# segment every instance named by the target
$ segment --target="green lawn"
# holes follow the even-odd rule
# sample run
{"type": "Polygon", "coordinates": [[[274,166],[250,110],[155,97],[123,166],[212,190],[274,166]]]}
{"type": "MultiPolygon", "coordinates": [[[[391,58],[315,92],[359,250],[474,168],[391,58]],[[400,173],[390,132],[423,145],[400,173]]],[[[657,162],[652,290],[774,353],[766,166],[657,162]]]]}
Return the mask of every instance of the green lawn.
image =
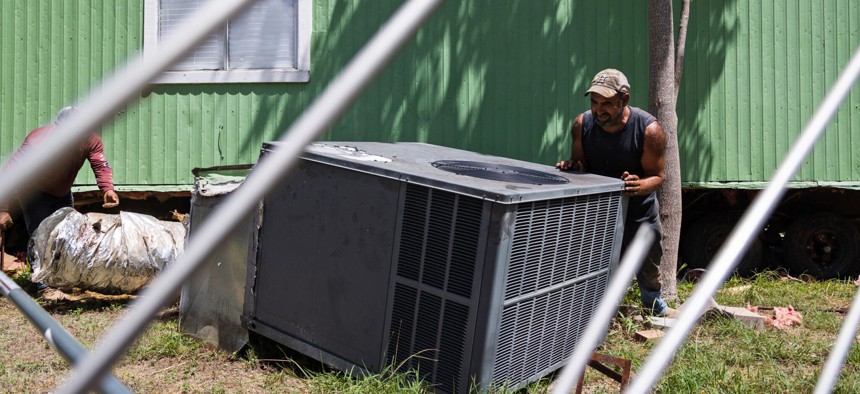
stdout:
{"type": "MultiPolygon", "coordinates": [[[[661,393],[812,393],[857,287],[852,281],[803,282],[766,272],[751,279],[733,278],[722,287],[716,297],[718,304],[730,306],[759,306],[763,315],[773,314],[771,307],[793,306],[803,315],[802,323],[782,330],[769,327],[756,331],[732,319],[708,315],[692,332],[654,389],[661,393]]],[[[179,333],[178,317],[174,311],[156,320],[144,336],[138,340],[113,370],[116,375],[135,392],[171,392],[417,393],[432,392],[427,386],[415,382],[414,374],[392,367],[383,373],[370,376],[353,376],[328,369],[316,362],[264,342],[256,342],[240,355],[228,355],[179,333]]],[[[47,392],[62,384],[69,371],[67,364],[47,344],[6,298],[0,298],[0,356],[5,360],[0,366],[0,392],[47,392]]],[[[125,304],[109,303],[58,304],[40,300],[54,317],[86,346],[93,346],[127,308],[125,304]]],[[[635,332],[648,328],[638,318],[620,315],[614,320],[599,352],[632,360],[634,375],[657,342],[640,342],[635,339],[635,332]]],[[[834,390],[838,393],[860,393],[860,350],[855,346],[850,353],[834,390]]],[[[585,383],[586,392],[617,392],[620,385],[589,368],[585,383]]],[[[542,393],[550,391],[551,379],[545,379],[527,387],[521,392],[542,393]]],[[[680,283],[680,302],[692,292],[693,284],[680,283]]],[[[625,303],[635,299],[636,286],[632,286],[625,303]]],[[[507,392],[503,388],[492,392],[507,392]]]]}

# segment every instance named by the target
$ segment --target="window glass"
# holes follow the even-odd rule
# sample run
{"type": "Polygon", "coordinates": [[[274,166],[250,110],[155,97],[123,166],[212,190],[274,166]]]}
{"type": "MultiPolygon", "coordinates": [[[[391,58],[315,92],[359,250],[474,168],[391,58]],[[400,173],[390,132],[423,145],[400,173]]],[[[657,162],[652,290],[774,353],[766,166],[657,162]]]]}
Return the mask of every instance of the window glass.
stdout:
{"type": "MultiPolygon", "coordinates": [[[[183,59],[161,75],[154,83],[268,82],[305,82],[309,80],[310,62],[310,9],[312,0],[257,0],[242,15],[228,22],[209,37],[183,59]]],[[[159,43],[166,39],[199,8],[206,4],[207,0],[145,0],[144,30],[144,56],[155,55],[159,43]]]]}
{"type": "Polygon", "coordinates": [[[294,1],[282,0],[259,0],[237,20],[231,22],[229,26],[229,51],[230,67],[235,68],[253,69],[258,68],[296,68],[296,9],[294,1]]]}
{"type": "MultiPolygon", "coordinates": [[[[212,34],[208,39],[198,45],[198,47],[183,60],[171,68],[177,70],[194,70],[198,69],[209,70],[225,69],[225,28],[212,34]]],[[[167,37],[189,17],[205,1],[199,0],[161,0],[159,6],[158,39],[162,40],[167,37]]]]}

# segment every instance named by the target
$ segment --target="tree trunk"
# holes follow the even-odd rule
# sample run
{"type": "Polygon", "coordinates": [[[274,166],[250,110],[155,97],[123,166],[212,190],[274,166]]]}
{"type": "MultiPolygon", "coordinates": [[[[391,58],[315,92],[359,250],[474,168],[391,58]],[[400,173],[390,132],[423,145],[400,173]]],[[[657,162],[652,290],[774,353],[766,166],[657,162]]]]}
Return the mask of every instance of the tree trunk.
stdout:
{"type": "Polygon", "coordinates": [[[663,227],[663,253],[660,269],[663,299],[672,300],[677,299],[677,288],[676,275],[682,212],[681,195],[681,180],[677,131],[675,67],[672,0],[650,0],[648,9],[649,27],[649,111],[656,116],[666,134],[667,143],[665,155],[665,180],[657,195],[660,206],[660,217],[663,227]]]}
{"type": "Polygon", "coordinates": [[[679,28],[677,48],[677,53],[675,61],[674,88],[674,96],[677,104],[680,85],[683,72],[683,68],[685,53],[685,46],[689,20],[690,4],[691,0],[682,0],[682,6],[679,24],[679,28]]]}

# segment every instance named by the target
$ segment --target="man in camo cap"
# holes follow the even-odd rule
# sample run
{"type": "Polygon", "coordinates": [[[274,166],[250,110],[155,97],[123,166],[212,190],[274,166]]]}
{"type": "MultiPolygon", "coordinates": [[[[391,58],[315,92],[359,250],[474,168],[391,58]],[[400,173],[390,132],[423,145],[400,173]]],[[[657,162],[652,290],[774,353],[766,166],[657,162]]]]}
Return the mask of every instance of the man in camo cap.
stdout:
{"type": "MultiPolygon", "coordinates": [[[[622,179],[625,183],[625,193],[629,196],[622,247],[624,252],[641,224],[646,223],[662,239],[662,234],[656,190],[662,185],[665,176],[664,159],[666,140],[664,131],[654,116],[641,109],[628,105],[630,98],[630,85],[625,75],[617,69],[605,69],[595,75],[585,95],[590,97],[591,109],[576,118],[571,128],[572,145],[570,159],[560,161],[555,165],[562,170],[583,171],[622,179]]],[[[660,316],[674,317],[678,312],[667,306],[660,296],[659,265],[663,251],[662,240],[654,243],[637,276],[643,306],[654,314],[660,316]]]]}

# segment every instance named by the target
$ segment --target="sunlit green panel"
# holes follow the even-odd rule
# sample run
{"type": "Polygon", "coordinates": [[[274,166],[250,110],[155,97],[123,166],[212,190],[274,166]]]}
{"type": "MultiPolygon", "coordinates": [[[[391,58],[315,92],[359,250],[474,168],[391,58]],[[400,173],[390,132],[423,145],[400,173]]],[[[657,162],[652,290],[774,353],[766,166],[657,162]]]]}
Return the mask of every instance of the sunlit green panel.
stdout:
{"type": "MultiPolygon", "coordinates": [[[[760,185],[772,176],[860,43],[857,31],[860,12],[858,5],[850,1],[804,1],[798,0],[761,2],[734,0],[717,2],[692,2],[690,34],[687,41],[687,59],[679,103],[679,133],[682,150],[682,176],[686,184],[717,187],[726,183],[739,186],[760,185]]],[[[857,93],[852,93],[798,172],[794,180],[804,185],[860,186],[860,151],[856,136],[859,132],[857,93]]]]}
{"type": "MultiPolygon", "coordinates": [[[[588,98],[582,95],[595,72],[611,66],[623,70],[631,80],[634,106],[648,107],[648,2],[564,0],[552,2],[475,0],[446,2],[346,113],[321,138],[337,140],[422,141],[549,164],[569,155],[569,128],[575,115],[588,109],[588,98]]],[[[760,184],[774,172],[860,42],[860,4],[851,0],[724,1],[692,1],[684,71],[678,103],[682,177],[687,185],[760,184]]],[[[291,84],[153,85],[102,129],[117,184],[130,190],[188,189],[192,168],[255,162],[262,142],[278,138],[403,2],[398,0],[313,0],[312,67],[310,83],[291,84]]],[[[30,129],[50,121],[60,107],[76,101],[140,50],[142,43],[143,3],[114,0],[67,1],[45,0],[4,0],[0,8],[0,153],[5,159],[30,129]]],[[[860,186],[860,89],[855,89],[795,179],[799,181],[860,186]]],[[[81,171],[78,183],[95,183],[89,171],[81,171]]]]}

